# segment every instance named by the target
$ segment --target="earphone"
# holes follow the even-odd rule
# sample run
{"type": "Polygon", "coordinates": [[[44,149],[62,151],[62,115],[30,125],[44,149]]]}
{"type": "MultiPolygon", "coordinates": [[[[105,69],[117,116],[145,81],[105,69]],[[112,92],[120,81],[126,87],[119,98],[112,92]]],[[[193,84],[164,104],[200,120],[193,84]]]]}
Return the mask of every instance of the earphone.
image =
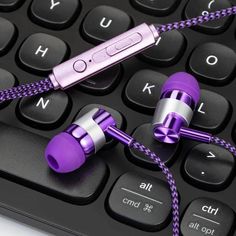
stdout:
{"type": "MultiPolygon", "coordinates": [[[[124,145],[144,153],[145,155],[156,163],[165,175],[170,187],[172,202],[173,232],[173,236],[179,236],[179,204],[177,188],[175,181],[170,171],[157,155],[140,143],[135,140],[130,136],[117,128],[115,120],[110,113],[102,109],[95,108],[81,117],[71,125],[64,131],[53,138],[49,143],[45,152],[45,158],[50,168],[59,173],[66,173],[77,170],[85,163],[87,158],[94,154],[102,148],[106,142],[106,138],[109,136],[117,140],[124,145]]],[[[163,86],[160,99],[157,105],[153,120],[153,138],[160,142],[169,143],[176,143],[183,137],[207,143],[213,143],[226,149],[236,157],[236,148],[222,139],[212,136],[211,134],[187,128],[190,124],[195,109],[200,97],[200,89],[197,80],[190,74],[183,72],[179,72],[170,76],[163,86]]]]}
{"type": "MultiPolygon", "coordinates": [[[[138,53],[155,44],[155,41],[159,38],[161,34],[170,30],[187,28],[210,21],[236,14],[236,5],[227,9],[224,9],[191,19],[159,26],[143,24],[132,29],[90,50],[55,67],[50,75],[46,78],[40,81],[0,91],[0,102],[4,101],[38,94],[46,92],[50,90],[66,89],[138,53]]],[[[45,154],[49,166],[55,171],[61,173],[67,173],[75,170],[79,168],[85,163],[87,158],[101,149],[105,142],[107,136],[111,136],[130,148],[137,149],[153,160],[160,168],[165,175],[169,184],[172,198],[173,236],[179,236],[179,213],[178,194],[174,178],[169,170],[156,154],[141,144],[136,141],[129,135],[116,128],[114,119],[107,111],[99,109],[94,109],[75,122],[66,130],[52,139],[48,145],[45,154]]],[[[180,79],[177,80],[175,75],[163,91],[161,100],[158,105],[153,124],[154,138],[161,142],[173,143],[177,142],[181,137],[185,137],[209,143],[214,143],[227,149],[236,156],[236,149],[231,145],[225,141],[209,134],[187,128],[189,126],[194,109],[198,100],[193,90],[198,88],[189,82],[189,88],[180,86],[180,79]]],[[[186,78],[191,76],[185,75],[186,78]]]]}

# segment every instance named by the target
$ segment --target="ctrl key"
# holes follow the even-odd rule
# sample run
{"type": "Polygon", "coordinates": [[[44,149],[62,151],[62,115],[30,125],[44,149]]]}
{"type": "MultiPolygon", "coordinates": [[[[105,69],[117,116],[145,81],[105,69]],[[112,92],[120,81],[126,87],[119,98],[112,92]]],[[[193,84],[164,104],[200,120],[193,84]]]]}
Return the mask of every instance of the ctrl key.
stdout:
{"type": "Polygon", "coordinates": [[[201,199],[194,200],[189,206],[182,220],[181,225],[181,231],[184,236],[227,236],[232,235],[232,229],[235,219],[234,213],[232,209],[228,206],[216,200],[211,199],[207,198],[199,198],[201,199]]]}
{"type": "Polygon", "coordinates": [[[156,178],[135,173],[126,173],[119,178],[113,188],[108,199],[108,207],[110,215],[119,221],[120,221],[143,230],[150,231],[157,231],[167,226],[170,221],[171,211],[171,201],[170,192],[167,184],[163,181],[156,178]]]}

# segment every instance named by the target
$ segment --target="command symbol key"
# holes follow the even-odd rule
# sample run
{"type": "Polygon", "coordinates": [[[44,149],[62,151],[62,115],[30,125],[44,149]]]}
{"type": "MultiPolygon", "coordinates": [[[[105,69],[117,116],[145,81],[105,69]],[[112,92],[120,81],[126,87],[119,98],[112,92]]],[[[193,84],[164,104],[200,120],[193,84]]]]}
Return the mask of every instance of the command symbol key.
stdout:
{"type": "Polygon", "coordinates": [[[109,212],[115,219],[146,231],[157,231],[167,226],[170,221],[171,209],[171,197],[169,189],[167,183],[161,180],[152,177],[134,173],[126,173],[119,178],[112,190],[108,200],[108,206],[109,212]]]}

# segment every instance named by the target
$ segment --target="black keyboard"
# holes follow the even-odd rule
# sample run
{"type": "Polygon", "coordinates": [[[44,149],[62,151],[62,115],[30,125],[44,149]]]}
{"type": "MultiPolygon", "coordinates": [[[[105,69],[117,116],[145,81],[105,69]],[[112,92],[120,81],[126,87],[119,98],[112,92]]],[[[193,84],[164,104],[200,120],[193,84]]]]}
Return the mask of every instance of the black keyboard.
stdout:
{"type": "MultiPolygon", "coordinates": [[[[170,74],[179,71],[187,71],[195,75],[201,85],[201,98],[192,123],[192,127],[211,132],[233,143],[236,139],[236,101],[235,97],[236,81],[236,19],[229,17],[218,21],[201,25],[192,29],[168,32],[158,39],[155,46],[138,55],[66,91],[53,92],[30,98],[24,98],[18,101],[6,102],[0,105],[0,212],[21,221],[43,229],[56,235],[96,235],[131,236],[172,235],[171,220],[171,201],[164,177],[156,165],[139,153],[128,149],[111,140],[79,170],[69,174],[60,175],[55,173],[48,168],[44,159],[44,151],[49,139],[66,128],[72,121],[92,108],[102,106],[109,110],[117,120],[118,126],[155,151],[170,168],[175,177],[180,195],[181,221],[181,231],[183,236],[231,236],[236,230],[236,204],[235,159],[232,155],[218,147],[184,140],[175,145],[160,144],[153,140],[151,130],[152,115],[160,95],[160,88],[170,74]]],[[[236,0],[125,0],[0,0],[0,90],[16,85],[39,80],[47,76],[52,67],[143,22],[159,24],[172,22],[236,5],[236,0]]]]}

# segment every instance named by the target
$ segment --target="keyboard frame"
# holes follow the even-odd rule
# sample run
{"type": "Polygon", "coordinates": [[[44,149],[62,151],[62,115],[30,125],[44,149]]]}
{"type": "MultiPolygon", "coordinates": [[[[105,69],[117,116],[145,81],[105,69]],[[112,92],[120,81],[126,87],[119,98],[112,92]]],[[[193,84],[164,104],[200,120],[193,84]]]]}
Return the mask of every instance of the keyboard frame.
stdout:
{"type": "MultiPolygon", "coordinates": [[[[0,213],[50,232],[56,235],[77,235],[111,235],[115,236],[122,235],[150,236],[156,234],[140,230],[114,220],[107,212],[106,207],[107,195],[118,177],[128,171],[141,172],[158,178],[165,179],[160,171],[154,171],[139,167],[130,162],[127,158],[122,145],[116,145],[111,154],[111,150],[104,150],[98,153],[95,158],[101,158],[106,162],[110,169],[108,181],[98,199],[89,205],[81,206],[62,201],[9,180],[7,176],[0,178],[0,213]]],[[[119,84],[113,92],[104,96],[96,96],[83,92],[77,87],[72,88],[66,91],[72,99],[73,107],[65,123],[58,128],[50,131],[41,130],[28,126],[17,119],[15,111],[18,101],[14,101],[8,106],[0,111],[0,121],[49,138],[66,128],[81,108],[88,104],[99,103],[115,109],[126,115],[126,132],[132,133],[135,128],[145,123],[151,123],[152,115],[143,114],[132,109],[125,104],[123,98],[125,86],[130,78],[137,70],[150,69],[169,75],[177,71],[185,69],[191,51],[199,44],[212,41],[224,44],[236,51],[235,32],[236,18],[225,33],[217,35],[209,35],[189,29],[182,31],[187,39],[188,44],[184,55],[178,63],[173,66],[164,68],[151,65],[136,57],[130,59],[122,63],[122,76],[119,84]]],[[[136,10],[128,1],[112,0],[98,0],[94,1],[80,0],[82,4],[82,9],[77,19],[70,28],[62,30],[51,30],[38,25],[29,19],[29,12],[30,0],[26,0],[24,4],[17,10],[10,12],[1,12],[0,15],[14,23],[17,27],[18,35],[17,41],[9,52],[0,58],[0,66],[14,74],[21,83],[40,80],[42,76],[31,74],[21,69],[15,59],[19,48],[25,38],[34,33],[41,32],[50,34],[62,39],[70,45],[71,52],[70,57],[74,56],[94,46],[85,41],[81,34],[81,23],[89,10],[100,5],[109,5],[123,10],[129,14],[137,25],[143,22],[150,23],[166,23],[178,20],[183,16],[183,10],[187,1],[182,0],[176,11],[165,17],[155,17],[136,10]]],[[[181,199],[181,215],[191,201],[200,197],[207,197],[216,199],[230,205],[236,212],[236,202],[234,198],[236,191],[236,178],[225,190],[218,192],[208,192],[197,188],[185,182],[182,172],[184,159],[189,149],[197,143],[182,140],[180,146],[181,151],[171,167],[173,173],[177,183],[181,199]]],[[[235,90],[236,80],[226,85],[215,87],[201,83],[201,88],[208,89],[223,95],[230,101],[232,107],[236,107],[235,90]]],[[[236,119],[236,113],[233,112],[229,122],[222,132],[216,134],[233,143],[231,135],[236,119]]],[[[169,227],[159,232],[159,236],[171,235],[171,224],[169,227]]],[[[235,0],[231,2],[236,4],[235,0]]]]}

